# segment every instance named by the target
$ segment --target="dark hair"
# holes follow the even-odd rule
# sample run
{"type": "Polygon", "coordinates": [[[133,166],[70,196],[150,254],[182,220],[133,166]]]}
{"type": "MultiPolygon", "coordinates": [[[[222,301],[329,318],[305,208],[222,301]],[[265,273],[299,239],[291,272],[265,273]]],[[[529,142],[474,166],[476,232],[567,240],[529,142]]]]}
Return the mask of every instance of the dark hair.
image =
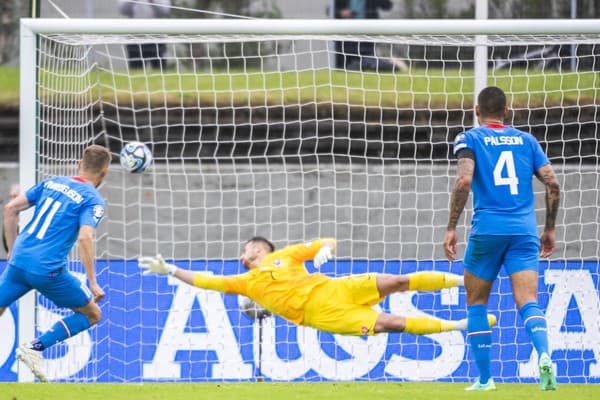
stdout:
{"type": "Polygon", "coordinates": [[[507,103],[506,95],[499,87],[491,86],[483,89],[479,94],[477,100],[479,107],[480,116],[487,117],[503,118],[507,103]]]}
{"type": "Polygon", "coordinates": [[[98,174],[107,166],[108,166],[111,160],[111,154],[105,147],[98,145],[94,144],[85,148],[83,154],[82,161],[82,165],[83,169],[94,174],[98,174]]]}
{"type": "Polygon", "coordinates": [[[265,238],[260,236],[256,236],[251,238],[245,243],[255,242],[253,243],[261,243],[269,248],[270,252],[271,252],[275,251],[275,247],[272,242],[265,238]]]}

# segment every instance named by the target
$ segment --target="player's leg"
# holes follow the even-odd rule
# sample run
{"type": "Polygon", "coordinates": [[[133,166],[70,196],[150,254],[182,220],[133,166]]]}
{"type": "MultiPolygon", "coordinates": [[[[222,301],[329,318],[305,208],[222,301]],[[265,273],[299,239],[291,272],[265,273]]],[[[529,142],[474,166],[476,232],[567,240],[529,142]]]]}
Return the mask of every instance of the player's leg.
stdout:
{"type": "Polygon", "coordinates": [[[511,283],[512,284],[514,297],[525,327],[530,337],[538,354],[549,353],[549,347],[547,335],[547,324],[544,312],[540,307],[537,301],[538,271],[524,270],[510,275],[511,283]]]}
{"type": "Polygon", "coordinates": [[[455,274],[431,271],[425,271],[404,275],[382,274],[377,274],[376,278],[377,286],[381,298],[393,293],[408,291],[408,290],[425,291],[431,291],[460,286],[463,286],[463,278],[455,274]]]}
{"type": "MultiPolygon", "coordinates": [[[[418,334],[428,334],[454,330],[466,330],[466,321],[448,321],[426,316],[422,317],[405,317],[380,313],[371,308],[381,300],[376,283],[375,274],[362,274],[333,279],[313,291],[309,299],[305,305],[303,325],[310,326],[323,331],[347,335],[367,335],[384,332],[404,332],[418,334]]],[[[490,323],[495,325],[495,318],[491,316],[490,323]]]]}
{"type": "Polygon", "coordinates": [[[9,265],[0,276],[0,316],[3,315],[4,311],[14,302],[33,288],[27,283],[19,269],[16,268],[9,265]]]}
{"type": "MultiPolygon", "coordinates": [[[[347,305],[351,307],[358,306],[368,306],[367,309],[381,301],[385,294],[409,290],[410,281],[413,276],[419,276],[431,274],[428,272],[409,275],[369,274],[353,275],[341,278],[332,279],[330,283],[313,294],[311,305],[316,297],[323,297],[322,303],[315,307],[308,307],[304,314],[317,314],[321,325],[322,314],[327,310],[329,314],[334,315],[333,321],[344,321],[343,324],[350,323],[352,319],[358,321],[349,325],[360,325],[359,321],[370,321],[370,323],[362,323],[360,331],[371,333],[390,332],[404,332],[422,335],[447,331],[466,329],[466,320],[456,321],[447,321],[432,317],[405,317],[387,314],[369,314],[369,318],[365,315],[359,318],[357,317],[368,312],[353,308],[345,314],[352,314],[352,318],[346,317],[337,319],[337,310],[347,305]],[[331,299],[336,299],[335,303],[331,304],[331,299]]],[[[451,279],[445,279],[444,276],[453,274],[431,273],[438,278],[439,286],[446,287],[456,286],[456,275],[453,275],[453,284],[449,283],[451,279]]],[[[490,323],[495,325],[495,318],[490,316],[490,323]]],[[[358,331],[354,328],[349,331],[358,331]]]]}
{"type": "Polygon", "coordinates": [[[51,346],[77,334],[82,331],[87,329],[99,320],[101,315],[99,307],[92,300],[92,294],[86,286],[65,270],[60,271],[50,276],[29,276],[32,285],[45,296],[59,306],[73,309],[75,313],[59,321],[39,337],[31,342],[22,344],[17,348],[17,358],[24,362],[41,381],[47,381],[44,373],[40,367],[41,355],[43,350],[51,346]]]}
{"type": "Polygon", "coordinates": [[[538,281],[539,275],[538,271],[539,263],[538,259],[539,249],[539,241],[537,237],[523,236],[513,238],[513,244],[506,256],[505,267],[510,278],[513,291],[513,295],[528,334],[539,356],[540,384],[542,390],[556,390],[556,381],[550,356],[547,328],[547,323],[544,312],[538,304],[538,281]]]}
{"type": "MultiPolygon", "coordinates": [[[[409,333],[418,335],[422,335],[453,331],[458,331],[465,330],[467,326],[467,320],[453,321],[424,316],[420,317],[405,317],[384,313],[380,313],[373,328],[374,333],[393,332],[398,332],[409,333]]],[[[495,325],[497,319],[492,315],[488,315],[488,322],[491,326],[495,325]]]]}
{"type": "Polygon", "coordinates": [[[502,263],[503,255],[510,242],[507,237],[499,236],[483,235],[470,237],[464,258],[464,282],[467,299],[467,337],[471,346],[471,350],[480,374],[478,381],[466,389],[479,391],[492,390],[496,388],[491,378],[491,362],[490,358],[491,340],[491,327],[489,322],[487,305],[492,286],[502,263]]]}
{"type": "Polygon", "coordinates": [[[467,337],[470,344],[472,353],[478,367],[479,373],[479,380],[466,390],[487,390],[488,382],[491,382],[491,359],[490,355],[491,343],[491,325],[486,317],[488,315],[487,304],[493,281],[484,280],[465,270],[464,274],[465,280],[465,289],[467,293],[467,337]]]}
{"type": "MultiPolygon", "coordinates": [[[[383,313],[378,316],[374,329],[374,333],[389,332],[402,332],[420,335],[467,329],[467,320],[451,321],[426,316],[418,317],[405,317],[383,313]]],[[[377,283],[380,294],[387,291],[387,294],[399,291],[413,290],[411,282],[411,278],[416,275],[422,277],[428,275],[435,284],[437,289],[456,286],[456,275],[450,274],[425,272],[411,275],[398,276],[392,275],[377,275],[377,283]]],[[[495,317],[486,313],[484,317],[488,326],[493,326],[496,322],[495,317]]]]}
{"type": "Polygon", "coordinates": [[[45,296],[58,306],[72,309],[74,313],[60,320],[38,338],[27,346],[36,351],[41,351],[67,339],[89,328],[100,320],[101,316],[101,311],[97,304],[92,301],[92,294],[85,284],[81,282],[71,274],[64,270],[51,277],[40,277],[37,281],[35,287],[45,296]]]}
{"type": "MultiPolygon", "coordinates": [[[[7,307],[19,298],[32,289],[32,287],[28,281],[26,271],[9,265],[0,278],[0,317],[7,307]]],[[[35,354],[30,354],[17,347],[16,354],[16,358],[24,363],[41,381],[47,380],[40,369],[40,358],[35,354]]]]}
{"type": "MultiPolygon", "coordinates": [[[[453,287],[457,285],[457,275],[434,272],[423,272],[409,275],[370,274],[351,276],[335,280],[343,284],[355,304],[370,306],[375,304],[387,294],[409,290],[414,290],[413,283],[413,277],[428,278],[419,283],[430,288],[440,289],[446,287],[453,287]]],[[[465,330],[467,325],[466,320],[452,321],[427,316],[409,317],[380,313],[376,318],[372,328],[372,333],[393,332],[403,332],[421,335],[459,330],[465,330]]],[[[494,316],[490,315],[487,323],[494,325],[496,321],[494,316]]]]}

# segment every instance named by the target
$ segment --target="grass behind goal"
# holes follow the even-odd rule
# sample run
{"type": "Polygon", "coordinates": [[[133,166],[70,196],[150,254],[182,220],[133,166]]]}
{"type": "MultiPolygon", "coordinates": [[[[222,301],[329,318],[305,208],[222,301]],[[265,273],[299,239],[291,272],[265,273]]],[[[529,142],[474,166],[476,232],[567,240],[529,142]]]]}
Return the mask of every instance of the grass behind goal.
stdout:
{"type": "Polygon", "coordinates": [[[343,383],[256,383],[182,384],[178,383],[142,384],[36,384],[0,383],[0,400],[44,400],[48,399],[75,400],[126,400],[139,399],[150,400],[157,399],[164,400],[215,399],[224,400],[257,399],[261,398],[272,400],[316,399],[323,400],[405,399],[416,400],[421,399],[454,400],[487,398],[492,399],[531,400],[574,399],[583,400],[600,398],[600,385],[588,384],[561,384],[556,392],[541,392],[536,384],[498,384],[497,392],[481,393],[468,393],[463,390],[468,384],[460,383],[413,383],[393,382],[387,383],[343,383]]]}
{"type": "MultiPolygon", "coordinates": [[[[151,99],[179,104],[184,103],[193,104],[198,102],[198,95],[218,103],[219,99],[214,96],[220,92],[224,102],[230,102],[230,93],[235,93],[235,99],[237,103],[282,104],[309,101],[336,102],[378,107],[417,104],[459,105],[474,92],[471,70],[413,69],[409,74],[381,74],[339,71],[308,71],[274,72],[222,70],[209,73],[195,73],[179,74],[175,71],[166,70],[163,74],[151,70],[146,73],[123,74],[115,77],[107,73],[98,73],[98,81],[104,98],[118,98],[122,100],[133,100],[148,101],[148,92],[151,99]],[[129,87],[131,92],[115,92],[113,87],[129,87]]],[[[559,104],[593,103],[600,95],[600,77],[593,71],[569,72],[513,69],[495,72],[495,85],[513,88],[512,106],[532,105],[532,100],[542,103],[559,104]],[[544,93],[536,99],[531,98],[532,93],[544,93]]],[[[19,68],[0,66],[0,106],[17,105],[19,97],[19,68]]]]}

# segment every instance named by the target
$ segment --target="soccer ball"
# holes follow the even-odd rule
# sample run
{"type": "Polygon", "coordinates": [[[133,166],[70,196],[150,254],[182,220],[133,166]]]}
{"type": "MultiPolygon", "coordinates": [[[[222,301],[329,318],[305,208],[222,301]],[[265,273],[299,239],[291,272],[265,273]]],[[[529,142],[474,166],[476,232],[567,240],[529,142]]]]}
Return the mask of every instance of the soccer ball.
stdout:
{"type": "Polygon", "coordinates": [[[149,148],[144,144],[140,142],[129,142],[120,150],[120,163],[123,168],[132,173],[141,173],[149,166],[152,160],[152,154],[149,148]]]}

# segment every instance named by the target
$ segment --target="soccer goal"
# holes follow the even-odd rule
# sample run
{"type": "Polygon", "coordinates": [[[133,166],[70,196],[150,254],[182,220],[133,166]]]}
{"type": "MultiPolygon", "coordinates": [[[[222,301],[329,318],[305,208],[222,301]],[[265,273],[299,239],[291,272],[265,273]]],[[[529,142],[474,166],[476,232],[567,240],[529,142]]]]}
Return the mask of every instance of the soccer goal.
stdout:
{"type": "MultiPolygon", "coordinates": [[[[149,145],[155,162],[143,174],[129,174],[115,161],[101,190],[107,202],[107,214],[97,233],[98,278],[106,293],[102,320],[95,328],[45,352],[45,368],[51,380],[84,382],[209,381],[437,380],[457,382],[470,380],[477,374],[463,332],[420,337],[390,333],[367,338],[341,337],[296,327],[275,316],[251,321],[240,309],[240,298],[188,287],[163,277],[142,277],[137,267],[137,257],[159,254],[185,268],[229,275],[244,272],[237,259],[244,241],[257,234],[272,239],[277,247],[322,237],[338,239],[337,258],[320,269],[331,277],[365,272],[408,273],[427,269],[462,273],[462,262],[447,263],[441,250],[455,165],[450,148],[456,134],[473,126],[474,95],[484,84],[499,86],[507,93],[512,111],[507,123],[535,134],[555,166],[563,189],[557,232],[557,250],[549,261],[540,261],[540,303],[547,313],[550,340],[559,383],[600,381],[600,315],[599,286],[600,183],[599,178],[600,22],[595,20],[393,20],[389,21],[271,20],[22,20],[21,24],[21,186],[26,187],[47,176],[75,173],[81,150],[91,142],[107,145],[116,158],[124,143],[135,140],[149,145]]],[[[510,292],[509,280],[502,274],[490,300],[490,311],[498,316],[498,326],[493,329],[492,368],[497,382],[534,382],[537,356],[528,341],[510,292]]],[[[385,311],[410,316],[426,314],[455,320],[467,316],[463,289],[430,293],[394,295],[378,306],[385,311]]],[[[23,300],[17,314],[20,342],[34,336],[64,313],[39,296],[23,300]]],[[[467,238],[469,210],[460,224],[461,255],[467,238]]],[[[545,211],[542,184],[536,184],[540,224],[545,211]]],[[[75,253],[70,268],[84,277],[75,253]]],[[[19,369],[18,380],[31,380],[31,376],[19,369]]],[[[7,377],[17,379],[7,366],[7,377]]]]}

